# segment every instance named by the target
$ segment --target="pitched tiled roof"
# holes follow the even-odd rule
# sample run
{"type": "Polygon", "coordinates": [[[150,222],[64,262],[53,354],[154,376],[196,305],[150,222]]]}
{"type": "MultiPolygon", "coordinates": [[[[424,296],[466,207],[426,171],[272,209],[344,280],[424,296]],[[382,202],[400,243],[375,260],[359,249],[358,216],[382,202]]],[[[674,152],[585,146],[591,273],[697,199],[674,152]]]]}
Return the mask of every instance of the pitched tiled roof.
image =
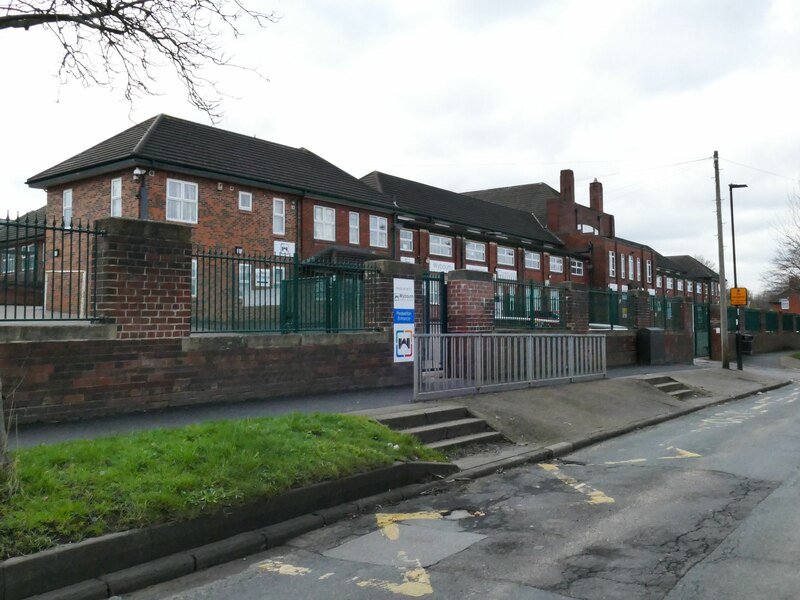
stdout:
{"type": "Polygon", "coordinates": [[[559,192],[543,182],[466,192],[464,194],[489,202],[535,214],[541,222],[547,222],[547,201],[561,198],[559,192]]]}
{"type": "Polygon", "coordinates": [[[413,214],[431,217],[446,222],[479,229],[489,232],[497,232],[522,238],[562,246],[561,240],[543,227],[531,213],[517,210],[489,203],[470,196],[375,171],[360,179],[365,183],[394,198],[398,207],[413,214]]]}
{"type": "Polygon", "coordinates": [[[144,167],[166,168],[173,167],[196,170],[212,177],[232,177],[266,185],[275,185],[313,194],[380,205],[391,206],[391,200],[317,155],[303,148],[295,148],[161,114],[126,130],[30,178],[27,184],[36,187],[43,187],[53,180],[67,181],[84,177],[87,170],[104,167],[131,160],[144,167]]]}
{"type": "Polygon", "coordinates": [[[657,269],[661,269],[671,271],[678,273],[683,273],[684,269],[678,264],[673,261],[668,257],[666,257],[656,252],[656,265],[657,269]]]}
{"type": "Polygon", "coordinates": [[[716,280],[720,279],[718,275],[713,269],[708,267],[690,255],[676,255],[667,257],[667,259],[678,266],[682,270],[686,272],[688,277],[694,279],[701,279],[706,278],[716,280]]]}
{"type": "Polygon", "coordinates": [[[30,238],[43,236],[43,231],[39,228],[33,228],[32,226],[37,225],[41,226],[46,224],[46,205],[36,209],[14,219],[4,219],[0,220],[0,243],[4,243],[10,241],[16,241],[25,240],[30,238]],[[7,224],[19,224],[19,227],[13,226],[7,226],[7,224]]]}

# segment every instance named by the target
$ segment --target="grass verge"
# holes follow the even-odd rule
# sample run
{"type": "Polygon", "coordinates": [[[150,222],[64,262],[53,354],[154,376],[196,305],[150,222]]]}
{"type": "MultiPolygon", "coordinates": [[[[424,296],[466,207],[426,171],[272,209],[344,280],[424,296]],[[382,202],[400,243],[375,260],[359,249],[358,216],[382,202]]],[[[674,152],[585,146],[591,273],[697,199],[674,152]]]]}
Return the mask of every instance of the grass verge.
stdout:
{"type": "Polygon", "coordinates": [[[415,438],[392,431],[364,417],[329,414],[292,414],[279,417],[212,422],[175,429],[154,430],[85,441],[76,441],[16,451],[18,490],[0,506],[0,560],[39,551],[59,544],[143,526],[189,519],[227,507],[274,496],[298,487],[386,466],[398,460],[443,460],[442,455],[421,445],[415,438]]]}
{"type": "Polygon", "coordinates": [[[794,352],[791,356],[792,358],[800,360],[800,352],[794,352]]]}

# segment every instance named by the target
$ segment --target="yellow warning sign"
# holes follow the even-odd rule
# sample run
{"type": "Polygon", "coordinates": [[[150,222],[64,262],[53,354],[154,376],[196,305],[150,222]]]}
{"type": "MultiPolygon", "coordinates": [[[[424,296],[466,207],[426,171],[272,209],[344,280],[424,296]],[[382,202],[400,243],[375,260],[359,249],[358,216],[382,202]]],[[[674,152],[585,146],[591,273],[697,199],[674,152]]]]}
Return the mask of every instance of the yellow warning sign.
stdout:
{"type": "Polygon", "coordinates": [[[730,304],[733,306],[747,306],[747,288],[736,287],[730,289],[730,304]]]}

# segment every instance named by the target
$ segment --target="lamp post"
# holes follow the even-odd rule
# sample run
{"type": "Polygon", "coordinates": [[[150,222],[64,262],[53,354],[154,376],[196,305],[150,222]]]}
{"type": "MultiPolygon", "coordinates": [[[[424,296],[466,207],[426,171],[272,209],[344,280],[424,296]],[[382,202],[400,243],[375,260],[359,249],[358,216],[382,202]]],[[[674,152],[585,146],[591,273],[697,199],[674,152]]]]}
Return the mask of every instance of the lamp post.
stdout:
{"type": "MultiPolygon", "coordinates": [[[[733,268],[734,274],[734,287],[738,288],[736,256],[735,235],[733,197],[733,189],[738,188],[746,188],[748,184],[735,184],[731,183],[729,187],[731,219],[732,241],[733,268]]],[[[740,315],[740,306],[736,305],[736,320],[735,345],[738,370],[743,370],[741,347],[741,335],[742,323],[740,315]]]]}

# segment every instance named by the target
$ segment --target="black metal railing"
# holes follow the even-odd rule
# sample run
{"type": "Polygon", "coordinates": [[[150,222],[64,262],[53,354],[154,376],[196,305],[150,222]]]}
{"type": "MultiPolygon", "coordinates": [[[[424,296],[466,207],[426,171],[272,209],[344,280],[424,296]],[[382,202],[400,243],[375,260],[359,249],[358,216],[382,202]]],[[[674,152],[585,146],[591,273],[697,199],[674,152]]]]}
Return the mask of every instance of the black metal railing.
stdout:
{"type": "Polygon", "coordinates": [[[254,254],[244,255],[233,251],[194,248],[192,259],[192,310],[191,331],[198,333],[221,332],[297,332],[320,331],[330,332],[367,330],[375,327],[375,270],[358,264],[301,263],[297,256],[262,256],[254,254]]]}
{"type": "Polygon", "coordinates": [[[49,223],[44,219],[24,217],[19,219],[0,219],[0,321],[36,320],[41,321],[90,320],[96,317],[96,283],[95,271],[98,236],[104,233],[98,229],[79,223],[58,223],[54,220],[49,223]]]}

